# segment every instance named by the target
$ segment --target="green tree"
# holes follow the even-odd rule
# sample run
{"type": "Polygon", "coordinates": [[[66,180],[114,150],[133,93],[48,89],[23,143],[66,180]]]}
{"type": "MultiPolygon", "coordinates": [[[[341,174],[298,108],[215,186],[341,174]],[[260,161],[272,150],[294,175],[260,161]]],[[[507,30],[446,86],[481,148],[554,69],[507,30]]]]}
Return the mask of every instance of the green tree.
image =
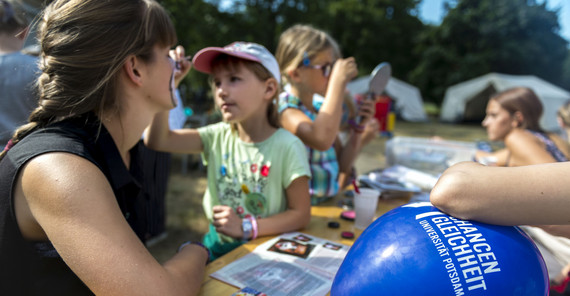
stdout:
{"type": "MultiPolygon", "coordinates": [[[[223,12],[218,9],[219,1],[169,0],[161,0],[160,2],[170,13],[178,35],[178,43],[185,47],[187,56],[192,57],[196,52],[205,47],[210,46],[222,46],[227,44],[230,36],[235,33],[231,25],[236,22],[234,15],[230,13],[223,12]]],[[[181,85],[182,97],[184,104],[199,112],[212,109],[213,105],[213,101],[208,97],[209,87],[206,75],[192,70],[181,85]]]]}
{"type": "Polygon", "coordinates": [[[424,28],[423,24],[417,17],[419,0],[372,0],[368,1],[342,0],[330,4],[328,8],[329,14],[334,21],[328,23],[328,27],[332,34],[341,45],[346,56],[355,56],[359,65],[360,72],[367,75],[378,63],[386,61],[391,63],[393,70],[393,75],[401,79],[407,80],[407,74],[414,68],[418,61],[413,51],[417,38],[424,28]]]}
{"type": "Polygon", "coordinates": [[[423,29],[423,25],[417,17],[417,6],[421,0],[336,0],[332,1],[320,0],[245,0],[235,1],[232,9],[234,13],[243,15],[242,22],[248,28],[244,28],[249,38],[261,42],[271,50],[275,50],[278,37],[286,28],[298,23],[310,24],[329,33],[337,40],[345,56],[355,56],[359,65],[359,69],[362,74],[367,74],[380,62],[387,61],[392,64],[395,76],[404,78],[417,62],[413,55],[413,49],[416,37],[423,29]]]}
{"type": "Polygon", "coordinates": [[[461,0],[457,1],[447,1],[448,13],[440,26],[428,28],[422,35],[420,44],[415,48],[421,57],[421,61],[410,75],[410,81],[423,90],[424,98],[439,104],[443,98],[444,92],[447,87],[465,80],[491,72],[521,75],[531,74],[560,85],[562,77],[562,64],[567,54],[567,42],[559,35],[558,10],[550,11],[546,8],[546,3],[539,4],[531,0],[461,0]]]}
{"type": "MultiPolygon", "coordinates": [[[[255,42],[265,45],[271,52],[276,49],[278,37],[284,30],[297,23],[310,24],[331,34],[338,42],[345,56],[354,56],[357,60],[361,74],[368,74],[379,63],[385,61],[392,63],[394,76],[405,79],[407,75],[417,64],[418,58],[414,57],[413,49],[424,26],[417,17],[417,6],[421,0],[238,0],[229,2],[217,0],[202,1],[182,0],[163,0],[162,2],[172,14],[181,44],[185,46],[191,55],[204,46],[222,46],[236,40],[255,42]]],[[[191,72],[186,84],[195,88],[206,88],[203,74],[191,72]]]]}

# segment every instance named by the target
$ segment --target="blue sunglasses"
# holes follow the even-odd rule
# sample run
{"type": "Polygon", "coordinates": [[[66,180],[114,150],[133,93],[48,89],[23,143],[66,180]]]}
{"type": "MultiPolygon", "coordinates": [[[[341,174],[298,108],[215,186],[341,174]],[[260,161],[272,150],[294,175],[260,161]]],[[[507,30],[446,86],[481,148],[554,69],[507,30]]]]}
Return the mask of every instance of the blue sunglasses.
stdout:
{"type": "Polygon", "coordinates": [[[310,63],[310,59],[307,52],[304,52],[302,61],[300,67],[306,67],[314,69],[319,69],[321,70],[324,77],[329,77],[332,71],[333,65],[334,67],[334,62],[332,63],[327,63],[320,65],[311,65],[310,63]]]}

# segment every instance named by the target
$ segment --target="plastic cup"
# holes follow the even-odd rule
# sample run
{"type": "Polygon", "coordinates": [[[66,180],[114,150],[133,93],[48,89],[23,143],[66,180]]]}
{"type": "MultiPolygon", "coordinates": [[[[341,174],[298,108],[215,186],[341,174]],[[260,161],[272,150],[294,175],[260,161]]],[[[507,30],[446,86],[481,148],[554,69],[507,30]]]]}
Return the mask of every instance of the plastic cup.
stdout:
{"type": "Polygon", "coordinates": [[[375,215],[379,197],[380,193],[377,189],[363,188],[359,188],[360,193],[355,192],[354,197],[355,221],[355,227],[359,229],[364,229],[371,224],[375,215]]]}

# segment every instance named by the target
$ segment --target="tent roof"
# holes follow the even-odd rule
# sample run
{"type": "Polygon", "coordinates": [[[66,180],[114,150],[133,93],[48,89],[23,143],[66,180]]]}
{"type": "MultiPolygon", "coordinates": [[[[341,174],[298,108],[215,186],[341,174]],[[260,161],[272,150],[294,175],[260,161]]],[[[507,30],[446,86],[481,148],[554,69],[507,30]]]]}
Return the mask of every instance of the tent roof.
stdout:
{"type": "Polygon", "coordinates": [[[441,121],[456,122],[464,120],[482,120],[484,116],[485,108],[489,98],[492,94],[503,91],[507,89],[520,86],[529,87],[537,94],[543,105],[543,115],[540,122],[543,129],[551,131],[559,129],[555,115],[559,107],[563,105],[566,100],[570,99],[570,92],[565,90],[535,76],[529,75],[520,76],[495,73],[491,73],[451,86],[446,91],[441,110],[440,117],[441,121]]]}
{"type": "MultiPolygon", "coordinates": [[[[423,102],[419,88],[395,78],[391,77],[388,82],[385,91],[395,102],[395,108],[396,110],[404,120],[411,121],[427,121],[427,116],[423,108],[423,102]]],[[[353,97],[355,94],[362,94],[367,92],[369,88],[369,83],[371,79],[371,76],[363,76],[348,83],[347,88],[353,97]]]]}

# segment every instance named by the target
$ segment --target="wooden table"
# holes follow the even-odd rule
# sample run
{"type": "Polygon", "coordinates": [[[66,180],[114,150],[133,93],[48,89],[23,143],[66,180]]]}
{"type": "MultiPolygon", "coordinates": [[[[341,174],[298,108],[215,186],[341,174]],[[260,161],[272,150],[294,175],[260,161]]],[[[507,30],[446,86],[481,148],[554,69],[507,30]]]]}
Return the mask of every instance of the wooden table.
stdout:
{"type": "MultiPolygon", "coordinates": [[[[316,206],[312,206],[311,211],[311,221],[307,227],[299,231],[311,235],[335,242],[351,246],[357,238],[363,231],[354,227],[354,222],[341,219],[340,215],[343,210],[338,204],[342,197],[338,197],[334,199],[316,206]],[[352,231],[355,235],[355,239],[342,239],[340,233],[343,231],[352,231]],[[337,221],[341,226],[337,229],[328,228],[329,221],[337,221]]],[[[249,242],[237,248],[214,261],[207,266],[204,278],[199,295],[207,296],[216,295],[230,295],[239,289],[218,280],[211,278],[209,275],[237,259],[242,257],[251,252],[259,245],[275,237],[276,236],[266,236],[249,242]]],[[[379,199],[376,215],[378,217],[392,209],[408,202],[410,197],[385,200],[379,199]]]]}

